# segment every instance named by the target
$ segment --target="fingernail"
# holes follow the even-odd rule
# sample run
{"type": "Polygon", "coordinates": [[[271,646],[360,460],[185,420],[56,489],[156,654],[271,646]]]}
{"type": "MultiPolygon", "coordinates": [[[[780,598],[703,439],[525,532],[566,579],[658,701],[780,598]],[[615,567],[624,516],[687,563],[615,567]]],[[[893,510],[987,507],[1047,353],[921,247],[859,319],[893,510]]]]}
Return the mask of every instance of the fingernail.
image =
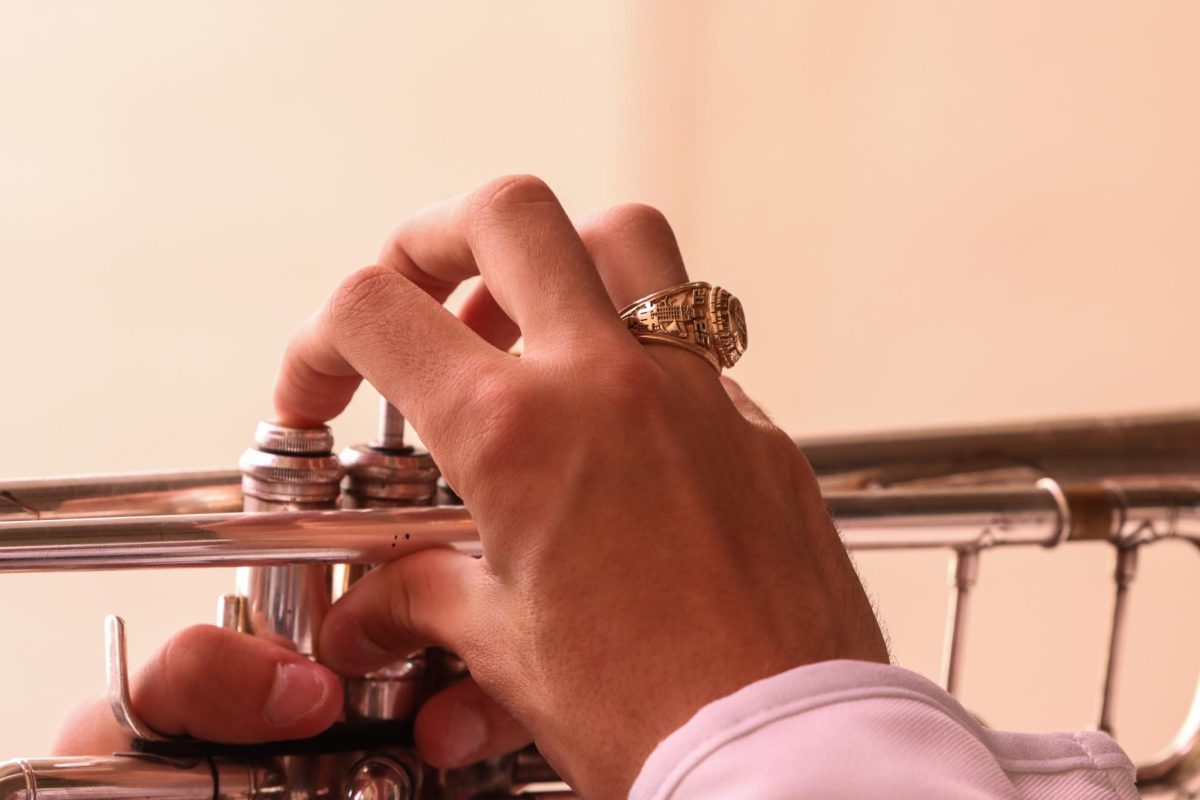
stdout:
{"type": "Polygon", "coordinates": [[[477,755],[484,747],[487,737],[487,730],[485,718],[476,706],[468,704],[455,704],[449,709],[446,720],[445,737],[446,744],[445,753],[446,759],[452,764],[463,766],[478,761],[477,755]]]}
{"type": "Polygon", "coordinates": [[[273,725],[286,725],[296,722],[314,711],[323,704],[329,687],[315,666],[293,662],[278,665],[273,683],[264,707],[264,718],[273,725]]]}
{"type": "Polygon", "coordinates": [[[337,623],[324,640],[320,655],[323,661],[332,665],[340,671],[364,671],[371,670],[395,660],[396,656],[378,645],[368,638],[358,623],[351,619],[337,623]]]}

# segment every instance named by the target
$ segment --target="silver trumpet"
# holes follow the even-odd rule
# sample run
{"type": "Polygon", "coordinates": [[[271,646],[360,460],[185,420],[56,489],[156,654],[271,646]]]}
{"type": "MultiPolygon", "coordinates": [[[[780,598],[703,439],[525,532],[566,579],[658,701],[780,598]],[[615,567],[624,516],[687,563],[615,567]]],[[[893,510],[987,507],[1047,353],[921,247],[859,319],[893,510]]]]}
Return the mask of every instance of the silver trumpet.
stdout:
{"type": "MultiPolygon", "coordinates": [[[[0,571],[100,570],[178,566],[238,566],[238,590],[219,599],[218,624],[247,633],[275,638],[311,656],[313,637],[329,604],[369,568],[424,548],[446,546],[477,555],[480,549],[476,527],[427,454],[404,444],[404,420],[385,402],[377,439],[334,454],[329,429],[292,429],[263,422],[236,470],[23,480],[0,484],[0,571]]],[[[955,556],[941,678],[950,691],[957,689],[971,592],[982,554],[995,547],[1063,547],[1083,541],[1111,543],[1115,564],[1111,630],[1098,726],[1110,733],[1126,606],[1140,548],[1171,537],[1200,544],[1200,414],[1171,415],[798,441],[819,476],[825,498],[849,548],[860,550],[943,548],[955,556]]],[[[160,797],[175,800],[395,800],[573,796],[534,748],[460,770],[438,771],[420,762],[411,743],[411,720],[423,697],[466,672],[455,655],[431,648],[363,678],[347,679],[344,720],[314,739],[239,747],[163,737],[138,719],[129,702],[122,621],[111,616],[106,623],[109,696],[116,720],[133,739],[132,752],[83,758],[14,759],[0,764],[0,800],[128,800],[160,797]]],[[[1138,767],[1143,791],[1200,792],[1200,695],[1166,755],[1138,767]]]]}

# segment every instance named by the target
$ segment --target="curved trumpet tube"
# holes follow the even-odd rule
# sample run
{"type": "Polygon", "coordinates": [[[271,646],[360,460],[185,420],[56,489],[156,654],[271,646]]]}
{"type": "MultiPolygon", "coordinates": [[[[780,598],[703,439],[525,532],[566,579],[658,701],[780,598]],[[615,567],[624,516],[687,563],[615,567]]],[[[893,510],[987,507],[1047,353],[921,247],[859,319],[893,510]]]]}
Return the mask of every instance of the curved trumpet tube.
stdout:
{"type": "MultiPolygon", "coordinates": [[[[409,508],[78,518],[0,522],[0,572],[183,566],[244,566],[286,563],[382,563],[424,548],[444,545],[477,555],[480,551],[479,535],[467,509],[459,506],[409,508]]],[[[1200,543],[1200,488],[1189,485],[1150,486],[1112,482],[1066,488],[1047,480],[1028,489],[999,488],[833,492],[825,497],[849,548],[866,550],[934,548],[977,549],[1008,545],[1054,545],[1066,541],[1106,540],[1125,545],[1173,537],[1200,543]]]]}

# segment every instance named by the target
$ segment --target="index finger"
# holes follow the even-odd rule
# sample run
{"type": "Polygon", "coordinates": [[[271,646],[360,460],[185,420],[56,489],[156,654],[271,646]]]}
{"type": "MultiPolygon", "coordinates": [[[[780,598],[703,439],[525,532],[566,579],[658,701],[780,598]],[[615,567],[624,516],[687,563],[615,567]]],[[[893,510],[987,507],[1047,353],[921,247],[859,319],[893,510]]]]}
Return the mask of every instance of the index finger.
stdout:
{"type": "Polygon", "coordinates": [[[527,354],[572,343],[606,348],[632,347],[632,342],[614,315],[604,287],[574,227],[549,188],[536,179],[522,176],[498,180],[473,194],[431,210],[398,229],[378,266],[365,269],[348,279],[289,345],[275,389],[276,412],[283,423],[302,425],[323,422],[337,415],[348,403],[362,375],[403,412],[431,445],[439,437],[441,417],[457,406],[462,392],[511,368],[512,360],[493,350],[439,306],[457,283],[480,272],[499,305],[525,335],[527,354]]]}

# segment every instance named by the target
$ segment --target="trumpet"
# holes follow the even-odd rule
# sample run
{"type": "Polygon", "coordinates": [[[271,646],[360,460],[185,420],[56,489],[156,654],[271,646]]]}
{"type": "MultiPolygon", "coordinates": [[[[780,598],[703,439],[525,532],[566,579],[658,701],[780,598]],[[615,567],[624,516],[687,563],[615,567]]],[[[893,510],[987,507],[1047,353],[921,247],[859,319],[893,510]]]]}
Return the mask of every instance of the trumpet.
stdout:
{"type": "MultiPolygon", "coordinates": [[[[218,624],[247,634],[272,637],[309,656],[325,609],[367,570],[427,547],[448,547],[480,556],[480,540],[469,510],[446,484],[429,454],[404,443],[404,418],[384,401],[376,440],[335,453],[329,429],[297,429],[261,422],[237,469],[0,482],[0,571],[103,570],[185,566],[237,566],[237,590],[218,598],[218,624]]],[[[1061,548],[1080,542],[1108,542],[1115,560],[1111,616],[1098,728],[1111,732],[1128,601],[1140,549],[1173,538],[1200,545],[1200,414],[1178,414],[797,440],[816,472],[828,507],[849,550],[943,549],[953,557],[941,680],[952,694],[960,685],[970,602],[980,560],[996,547],[1061,548]]],[[[467,667],[451,653],[432,648],[363,678],[346,678],[344,719],[313,739],[248,746],[164,737],[139,720],[129,701],[124,623],[114,616],[106,620],[106,671],[113,716],[132,741],[130,752],[71,758],[14,759],[0,764],[0,800],[127,800],[156,796],[182,800],[396,800],[574,796],[534,747],[464,769],[439,771],[421,762],[412,743],[411,719],[425,696],[466,674],[467,667]]],[[[1200,790],[1200,699],[1198,694],[1186,721],[1164,754],[1137,768],[1142,791],[1186,795],[1200,790]]]]}

